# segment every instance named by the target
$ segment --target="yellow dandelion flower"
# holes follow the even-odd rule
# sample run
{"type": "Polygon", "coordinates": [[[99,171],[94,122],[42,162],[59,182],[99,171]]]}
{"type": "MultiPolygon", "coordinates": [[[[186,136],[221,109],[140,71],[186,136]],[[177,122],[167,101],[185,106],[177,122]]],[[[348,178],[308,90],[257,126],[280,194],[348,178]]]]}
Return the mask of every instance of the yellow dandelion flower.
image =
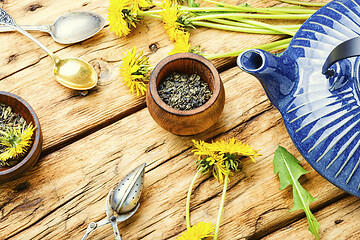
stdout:
{"type": "MultiPolygon", "coordinates": [[[[195,230],[195,228],[189,228],[190,224],[190,212],[189,208],[190,204],[190,197],[195,180],[200,172],[205,173],[212,171],[212,173],[218,182],[224,183],[222,198],[217,223],[220,223],[221,217],[221,213],[223,209],[228,182],[230,181],[229,176],[238,170],[241,163],[240,159],[243,156],[248,156],[252,158],[260,155],[248,145],[242,143],[234,138],[228,139],[225,138],[219,141],[208,143],[201,141],[192,140],[196,149],[192,151],[198,156],[198,160],[196,162],[198,166],[198,171],[191,184],[189,190],[187,197],[186,210],[186,222],[189,229],[178,239],[185,240],[201,240],[208,236],[197,235],[196,231],[200,232],[200,230],[195,230]]],[[[217,224],[214,235],[214,239],[217,239],[220,224],[217,224]]]]}
{"type": "Polygon", "coordinates": [[[135,13],[141,12],[141,8],[146,8],[150,6],[150,3],[146,0],[132,0],[131,11],[135,13]]]}
{"type": "Polygon", "coordinates": [[[210,234],[214,231],[215,227],[212,224],[211,222],[207,223],[203,222],[199,222],[198,224],[194,225],[190,228],[183,232],[181,236],[176,239],[179,240],[201,240],[208,237],[212,237],[214,235],[210,234]]]}
{"type": "Polygon", "coordinates": [[[193,150],[194,154],[194,155],[198,155],[197,165],[200,170],[201,168],[201,172],[205,174],[206,173],[210,171],[211,171],[214,177],[221,183],[223,182],[224,176],[225,175],[226,176],[231,172],[225,166],[224,162],[227,158],[223,155],[225,154],[220,154],[217,152],[212,151],[212,150],[208,147],[212,145],[203,141],[197,141],[193,140],[194,145],[197,149],[193,150]]]}
{"type": "Polygon", "coordinates": [[[249,157],[255,162],[254,157],[257,157],[262,155],[258,153],[258,150],[255,150],[247,144],[243,144],[241,141],[237,140],[234,137],[229,139],[225,138],[226,139],[222,139],[219,141],[213,142],[207,147],[212,151],[216,151],[222,154],[228,154],[232,155],[232,154],[240,156],[244,156],[249,157]]]}
{"type": "Polygon", "coordinates": [[[213,152],[208,148],[208,144],[206,142],[199,140],[201,141],[192,140],[193,143],[195,148],[197,149],[191,151],[194,152],[194,155],[199,155],[199,157],[204,156],[211,155],[213,152]]]}
{"type": "Polygon", "coordinates": [[[197,164],[202,173],[206,173],[211,171],[215,178],[221,183],[223,182],[224,178],[238,171],[238,169],[241,164],[241,157],[245,156],[251,158],[254,162],[254,157],[260,156],[262,154],[257,153],[257,150],[253,150],[249,145],[243,144],[239,141],[234,138],[229,139],[222,139],[222,140],[210,143],[207,143],[203,141],[197,141],[193,140],[194,145],[196,149],[192,151],[195,153],[193,154],[198,156],[197,164]]]}
{"type": "Polygon", "coordinates": [[[121,37],[129,34],[131,30],[130,31],[131,26],[136,27],[135,21],[138,19],[136,19],[136,15],[135,13],[135,17],[131,15],[131,11],[129,7],[131,1],[127,0],[110,0],[109,12],[108,17],[110,29],[111,31],[115,32],[115,34],[121,37]]]}
{"type": "Polygon", "coordinates": [[[184,32],[181,34],[177,34],[175,38],[174,49],[168,54],[171,55],[178,53],[189,52],[190,50],[190,45],[188,41],[189,41],[190,34],[188,32],[184,32]]]}
{"type": "Polygon", "coordinates": [[[4,146],[6,146],[5,147],[4,151],[0,154],[0,159],[2,162],[2,164],[5,164],[5,161],[9,159],[14,159],[20,156],[25,153],[31,144],[32,143],[31,138],[35,129],[35,127],[33,127],[31,123],[24,129],[22,129],[18,127],[14,127],[6,129],[6,131],[0,131],[1,136],[0,139],[0,144],[4,146]]]}
{"type": "Polygon", "coordinates": [[[179,11],[179,6],[176,1],[167,0],[163,0],[161,6],[163,10],[160,14],[162,16],[164,24],[164,27],[167,33],[172,41],[176,40],[176,36],[183,33],[183,27],[181,23],[177,21],[181,14],[179,11]]]}
{"type": "Polygon", "coordinates": [[[122,59],[122,65],[120,69],[120,75],[122,76],[123,80],[130,88],[130,92],[138,96],[145,95],[147,89],[147,85],[149,81],[149,73],[151,68],[148,57],[142,56],[144,52],[137,53],[136,47],[132,47],[131,51],[127,50],[122,59]]]}

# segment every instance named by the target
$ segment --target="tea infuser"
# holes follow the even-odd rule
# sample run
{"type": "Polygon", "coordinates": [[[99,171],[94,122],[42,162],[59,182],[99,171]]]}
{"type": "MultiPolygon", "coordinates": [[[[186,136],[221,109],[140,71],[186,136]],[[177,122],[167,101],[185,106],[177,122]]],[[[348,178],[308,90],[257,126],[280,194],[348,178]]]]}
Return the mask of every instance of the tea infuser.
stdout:
{"type": "Polygon", "coordinates": [[[85,240],[89,234],[97,228],[110,223],[111,222],[115,237],[115,240],[121,240],[121,238],[117,223],[122,222],[126,220],[136,213],[140,205],[139,201],[142,191],[145,171],[146,162],[136,168],[125,176],[115,188],[109,191],[106,200],[106,206],[105,208],[106,218],[97,222],[92,222],[89,224],[85,233],[81,240],[85,240]],[[116,214],[115,216],[114,211],[116,214]]]}

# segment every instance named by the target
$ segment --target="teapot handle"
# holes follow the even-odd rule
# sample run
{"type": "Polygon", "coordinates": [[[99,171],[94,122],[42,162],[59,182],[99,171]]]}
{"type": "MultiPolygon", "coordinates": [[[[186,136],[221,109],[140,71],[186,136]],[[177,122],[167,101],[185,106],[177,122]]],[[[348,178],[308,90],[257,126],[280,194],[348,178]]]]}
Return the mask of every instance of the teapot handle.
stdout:
{"type": "Polygon", "coordinates": [[[360,56],[360,37],[356,37],[354,38],[353,38],[343,42],[337,46],[331,51],[324,64],[322,68],[322,74],[324,74],[328,76],[333,76],[334,73],[329,68],[335,63],[346,58],[354,57],[356,56],[360,56]]]}

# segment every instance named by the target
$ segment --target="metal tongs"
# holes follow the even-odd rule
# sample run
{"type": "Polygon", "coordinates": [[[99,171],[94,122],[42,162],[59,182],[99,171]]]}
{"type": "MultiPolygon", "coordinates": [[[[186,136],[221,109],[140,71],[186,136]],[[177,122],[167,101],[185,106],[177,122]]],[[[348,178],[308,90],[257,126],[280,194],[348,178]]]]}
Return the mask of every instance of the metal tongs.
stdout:
{"type": "Polygon", "coordinates": [[[118,228],[117,223],[124,221],[131,217],[138,209],[140,205],[139,201],[142,190],[144,178],[146,164],[144,163],[132,171],[124,177],[121,181],[114,189],[110,190],[107,196],[106,201],[106,206],[105,210],[106,214],[106,218],[97,222],[92,222],[89,224],[85,233],[81,240],[85,240],[90,233],[99,227],[111,223],[115,236],[115,240],[121,240],[121,236],[118,228]],[[113,215],[115,211],[116,215],[113,215]]]}

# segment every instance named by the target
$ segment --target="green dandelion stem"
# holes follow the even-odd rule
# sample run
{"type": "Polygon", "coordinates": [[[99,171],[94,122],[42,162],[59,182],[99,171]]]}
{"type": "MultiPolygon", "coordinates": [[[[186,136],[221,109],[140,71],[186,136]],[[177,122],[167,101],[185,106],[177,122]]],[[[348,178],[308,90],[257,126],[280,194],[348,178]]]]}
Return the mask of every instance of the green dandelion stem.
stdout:
{"type": "Polygon", "coordinates": [[[230,31],[247,33],[266,34],[285,34],[283,33],[271,30],[258,28],[254,27],[253,28],[247,27],[240,27],[213,23],[201,21],[193,21],[195,22],[190,22],[195,26],[199,26],[213,28],[222,30],[226,30],[230,31]]]}
{"type": "MultiPolygon", "coordinates": [[[[321,7],[327,4],[328,3],[312,2],[297,1],[293,0],[279,0],[280,2],[296,5],[298,5],[312,7],[321,7]]],[[[207,0],[203,0],[205,1],[207,0]]]]}
{"type": "Polygon", "coordinates": [[[154,12],[152,11],[142,11],[144,12],[139,12],[138,15],[141,16],[154,17],[152,18],[162,19],[162,17],[154,12]]]}
{"type": "MultiPolygon", "coordinates": [[[[201,12],[205,14],[209,12],[224,12],[245,13],[253,13],[274,14],[312,14],[316,12],[316,10],[304,9],[294,7],[288,8],[275,7],[271,8],[271,7],[267,8],[263,8],[241,7],[236,6],[230,7],[197,7],[199,8],[191,7],[187,7],[184,6],[180,7],[180,12],[192,12],[201,13],[201,12]]],[[[160,10],[153,10],[154,12],[157,11],[162,11],[160,10]]]]}
{"type": "MultiPolygon", "coordinates": [[[[272,13],[270,12],[277,13],[283,13],[302,14],[312,14],[316,12],[316,10],[309,9],[305,9],[300,7],[277,7],[261,8],[257,8],[242,6],[238,6],[210,0],[204,0],[202,1],[212,3],[229,8],[241,10],[243,12],[247,12],[268,13],[272,13]]],[[[289,0],[279,0],[284,2],[289,0]]],[[[316,6],[315,2],[312,6],[316,6]]],[[[298,2],[296,1],[288,1],[291,2],[298,2]]],[[[296,5],[300,5],[302,4],[298,4],[296,5]]],[[[303,5],[306,6],[308,5],[303,5]]]]}
{"type": "Polygon", "coordinates": [[[292,36],[294,36],[296,32],[297,31],[293,31],[286,29],[282,28],[278,26],[269,24],[262,22],[251,20],[246,19],[242,19],[239,21],[246,23],[256,26],[265,28],[266,29],[277,31],[281,33],[286,34],[292,36]]]}
{"type": "Polygon", "coordinates": [[[268,51],[272,51],[285,49],[288,45],[290,42],[292,38],[288,38],[280,40],[279,40],[269,43],[257,46],[244,49],[237,50],[232,52],[221,53],[217,54],[206,54],[203,56],[210,60],[212,59],[228,57],[233,57],[237,56],[244,51],[254,48],[262,49],[268,51]]]}
{"type": "Polygon", "coordinates": [[[212,14],[201,16],[193,17],[189,19],[192,21],[205,20],[217,18],[222,18],[241,19],[245,18],[258,19],[277,19],[296,20],[294,19],[300,20],[304,20],[308,19],[311,15],[312,14],[278,14],[274,15],[266,14],[255,14],[235,13],[220,13],[218,14],[212,14]]]}
{"type": "Polygon", "coordinates": [[[183,6],[181,7],[180,8],[180,12],[201,12],[205,13],[210,12],[244,12],[241,10],[232,8],[220,7],[187,7],[183,6]]]}
{"type": "Polygon", "coordinates": [[[158,14],[160,13],[164,10],[162,10],[156,9],[158,10],[145,10],[139,13],[143,13],[158,14]]]}
{"type": "Polygon", "coordinates": [[[201,169],[199,169],[195,175],[190,185],[187,196],[186,207],[186,220],[187,228],[188,230],[191,226],[190,217],[190,200],[193,187],[198,176],[201,172],[201,169]]]}
{"type": "Polygon", "coordinates": [[[224,206],[226,194],[228,182],[229,179],[227,175],[225,175],[224,185],[223,189],[222,196],[219,209],[217,221],[215,231],[214,238],[212,239],[217,240],[219,232],[219,230],[221,219],[222,214],[224,206]]]}
{"type": "MultiPolygon", "coordinates": [[[[239,6],[217,2],[216,1],[204,0],[204,1],[224,6],[225,7],[192,7],[182,6],[179,8],[180,12],[193,12],[202,13],[206,14],[210,12],[233,12],[233,14],[247,13],[262,13],[254,15],[262,15],[262,18],[269,19],[274,19],[274,17],[269,17],[275,14],[279,15],[283,17],[275,18],[276,19],[303,19],[307,18],[316,12],[316,10],[309,9],[305,9],[300,7],[278,7],[258,8],[239,6]]],[[[148,12],[152,14],[157,14],[163,11],[161,10],[149,10],[143,12],[148,12]]],[[[163,4],[160,2],[153,2],[154,5],[159,7],[163,4]]],[[[250,15],[246,14],[244,15],[250,15]]]]}
{"type": "Polygon", "coordinates": [[[211,19],[208,21],[218,23],[220,24],[232,26],[244,28],[245,28],[262,29],[264,28],[262,28],[257,26],[251,25],[247,23],[243,23],[241,22],[228,20],[222,19],[211,19]]]}
{"type": "MultiPolygon", "coordinates": [[[[209,12],[232,12],[236,13],[243,12],[241,13],[250,12],[257,13],[274,14],[278,13],[289,14],[311,14],[315,13],[316,10],[305,9],[298,7],[279,7],[259,8],[236,6],[229,4],[219,3],[219,5],[222,5],[226,7],[194,7],[180,6],[179,10],[181,11],[179,12],[188,12],[205,13],[205,14],[209,12]]],[[[157,14],[163,11],[161,10],[148,10],[144,12],[148,12],[157,14]]],[[[153,5],[160,7],[162,3],[156,3],[153,5]]],[[[207,1],[210,2],[214,2],[212,1],[207,1]]]]}
{"type": "MultiPolygon", "coordinates": [[[[222,19],[212,19],[208,21],[222,24],[225,25],[240,27],[247,28],[251,28],[255,30],[260,29],[264,29],[265,28],[257,25],[253,25],[248,23],[235,21],[228,20],[222,19]]],[[[295,30],[297,31],[301,26],[301,24],[296,24],[292,25],[277,25],[277,27],[288,30],[295,30]]],[[[273,26],[272,24],[271,26],[273,26]]],[[[273,32],[272,30],[271,32],[273,32]]]]}

